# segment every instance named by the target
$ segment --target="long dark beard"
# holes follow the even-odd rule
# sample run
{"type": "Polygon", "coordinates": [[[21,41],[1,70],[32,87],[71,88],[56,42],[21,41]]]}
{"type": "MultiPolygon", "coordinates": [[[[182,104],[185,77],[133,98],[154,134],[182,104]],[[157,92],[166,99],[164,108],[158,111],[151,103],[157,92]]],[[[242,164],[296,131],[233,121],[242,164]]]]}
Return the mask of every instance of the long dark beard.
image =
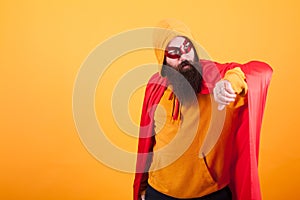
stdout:
{"type": "Polygon", "coordinates": [[[192,63],[188,61],[184,61],[175,69],[172,67],[164,64],[162,74],[165,74],[173,87],[175,93],[179,100],[183,102],[186,101],[190,101],[195,98],[195,95],[200,92],[201,88],[202,77],[201,72],[201,66],[199,62],[194,62],[192,63]],[[187,69],[186,66],[190,66],[187,69]]]}

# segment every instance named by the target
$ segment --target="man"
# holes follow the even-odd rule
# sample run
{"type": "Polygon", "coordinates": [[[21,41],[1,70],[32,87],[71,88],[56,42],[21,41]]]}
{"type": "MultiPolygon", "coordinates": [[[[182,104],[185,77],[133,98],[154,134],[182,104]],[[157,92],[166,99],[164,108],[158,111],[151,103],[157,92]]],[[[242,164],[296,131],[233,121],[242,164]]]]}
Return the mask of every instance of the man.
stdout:
{"type": "Polygon", "coordinates": [[[146,89],[142,113],[137,163],[137,171],[134,184],[134,199],[158,200],[163,199],[169,200],[184,199],[202,200],[206,199],[217,200],[238,199],[242,200],[253,199],[260,199],[260,193],[257,166],[259,135],[266,94],[272,71],[270,67],[265,63],[254,61],[242,65],[235,63],[220,64],[215,62],[198,59],[199,49],[187,27],[183,24],[173,20],[164,20],[159,24],[159,28],[154,34],[155,53],[161,68],[150,80],[146,89]]]}

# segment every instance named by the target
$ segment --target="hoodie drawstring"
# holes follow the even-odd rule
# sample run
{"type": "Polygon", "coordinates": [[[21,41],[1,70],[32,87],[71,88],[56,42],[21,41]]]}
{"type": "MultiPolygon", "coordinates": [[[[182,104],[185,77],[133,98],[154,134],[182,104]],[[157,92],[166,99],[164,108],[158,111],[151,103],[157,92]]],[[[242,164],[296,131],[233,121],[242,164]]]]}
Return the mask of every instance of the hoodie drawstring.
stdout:
{"type": "Polygon", "coordinates": [[[178,120],[180,112],[180,104],[178,99],[172,91],[168,99],[171,100],[173,99],[172,115],[172,119],[174,120],[178,120]]]}

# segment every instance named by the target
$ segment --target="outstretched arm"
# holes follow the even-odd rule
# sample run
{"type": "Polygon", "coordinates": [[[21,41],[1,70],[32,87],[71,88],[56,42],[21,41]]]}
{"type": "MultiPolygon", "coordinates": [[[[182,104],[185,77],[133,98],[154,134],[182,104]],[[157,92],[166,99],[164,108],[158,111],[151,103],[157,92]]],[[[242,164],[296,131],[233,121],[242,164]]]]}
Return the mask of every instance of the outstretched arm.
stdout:
{"type": "Polygon", "coordinates": [[[213,93],[215,101],[219,104],[218,107],[219,110],[223,110],[226,106],[235,101],[238,94],[239,95],[244,96],[247,92],[247,84],[245,80],[245,75],[240,68],[241,67],[235,67],[235,68],[228,70],[225,74],[224,78],[217,82],[213,90],[213,93]]]}

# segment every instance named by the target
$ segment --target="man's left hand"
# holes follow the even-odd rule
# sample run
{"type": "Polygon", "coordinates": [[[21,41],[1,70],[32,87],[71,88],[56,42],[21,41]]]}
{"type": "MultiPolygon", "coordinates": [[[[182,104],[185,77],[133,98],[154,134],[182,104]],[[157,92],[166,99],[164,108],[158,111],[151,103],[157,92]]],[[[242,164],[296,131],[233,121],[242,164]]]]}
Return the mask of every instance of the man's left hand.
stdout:
{"type": "Polygon", "coordinates": [[[230,104],[230,103],[235,101],[236,95],[236,94],[232,87],[230,82],[227,80],[219,80],[221,81],[217,82],[213,90],[214,97],[215,101],[219,104],[218,106],[218,110],[222,110],[224,109],[226,105],[230,104]]]}

